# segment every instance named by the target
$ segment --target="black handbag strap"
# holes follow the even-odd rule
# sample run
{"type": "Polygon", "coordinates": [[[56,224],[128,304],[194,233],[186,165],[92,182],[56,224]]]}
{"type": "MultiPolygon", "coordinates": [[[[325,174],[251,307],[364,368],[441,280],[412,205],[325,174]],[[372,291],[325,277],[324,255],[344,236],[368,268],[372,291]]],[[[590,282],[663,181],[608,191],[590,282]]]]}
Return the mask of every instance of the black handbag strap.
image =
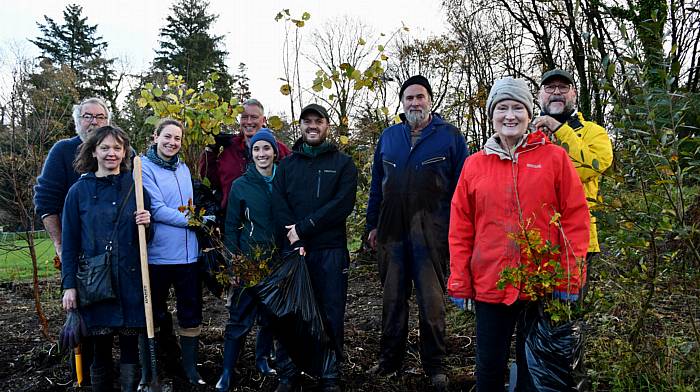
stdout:
{"type": "Polygon", "coordinates": [[[121,201],[117,216],[114,222],[114,226],[108,243],[105,248],[106,251],[111,252],[112,248],[112,244],[114,241],[117,231],[117,227],[124,208],[128,199],[132,192],[134,188],[134,183],[132,180],[129,190],[122,201],[121,201]]]}

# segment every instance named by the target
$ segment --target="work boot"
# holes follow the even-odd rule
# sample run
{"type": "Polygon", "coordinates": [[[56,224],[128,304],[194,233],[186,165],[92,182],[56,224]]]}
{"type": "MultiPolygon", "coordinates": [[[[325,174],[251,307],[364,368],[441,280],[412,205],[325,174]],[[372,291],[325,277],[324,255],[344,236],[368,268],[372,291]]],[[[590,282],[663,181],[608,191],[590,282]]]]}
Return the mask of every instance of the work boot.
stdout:
{"type": "Polygon", "coordinates": [[[120,379],[121,392],[135,392],[137,389],[137,373],[139,365],[135,364],[120,364],[120,379]]]}
{"type": "Polygon", "coordinates": [[[229,391],[230,387],[233,383],[233,379],[235,376],[235,369],[242,345],[241,342],[242,339],[225,339],[224,343],[223,364],[223,371],[216,385],[216,390],[219,392],[225,392],[229,391]]]}
{"type": "Polygon", "coordinates": [[[197,337],[180,336],[180,342],[182,353],[182,364],[186,377],[191,384],[196,385],[204,385],[206,384],[197,371],[196,365],[198,354],[198,342],[199,338],[197,337]]]}
{"type": "Polygon", "coordinates": [[[109,369],[106,367],[100,367],[96,368],[93,366],[90,367],[90,372],[92,387],[92,392],[112,392],[112,388],[111,381],[109,375],[109,369]]]}
{"type": "Polygon", "coordinates": [[[141,377],[137,391],[141,391],[145,392],[149,391],[149,387],[151,380],[152,375],[151,360],[151,355],[148,344],[148,340],[145,334],[141,334],[139,337],[139,352],[141,372],[141,377]]]}
{"type": "Polygon", "coordinates": [[[432,375],[430,379],[431,381],[431,385],[433,386],[434,390],[440,392],[447,391],[447,387],[449,386],[449,380],[447,376],[443,373],[437,373],[433,375],[432,375]]]}

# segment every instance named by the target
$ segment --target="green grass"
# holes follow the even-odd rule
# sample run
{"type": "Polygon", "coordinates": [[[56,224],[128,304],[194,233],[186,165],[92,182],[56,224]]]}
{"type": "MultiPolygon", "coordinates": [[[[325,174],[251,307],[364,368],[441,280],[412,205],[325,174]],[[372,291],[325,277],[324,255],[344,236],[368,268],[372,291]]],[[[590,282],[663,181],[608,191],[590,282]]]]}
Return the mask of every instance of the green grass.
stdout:
{"type": "MultiPolygon", "coordinates": [[[[29,250],[25,241],[21,240],[15,240],[17,241],[0,243],[0,282],[15,281],[28,279],[32,277],[32,264],[29,250]]],[[[59,275],[61,273],[53,267],[53,259],[55,252],[51,240],[47,239],[37,239],[35,240],[39,277],[50,277],[59,275]]]]}

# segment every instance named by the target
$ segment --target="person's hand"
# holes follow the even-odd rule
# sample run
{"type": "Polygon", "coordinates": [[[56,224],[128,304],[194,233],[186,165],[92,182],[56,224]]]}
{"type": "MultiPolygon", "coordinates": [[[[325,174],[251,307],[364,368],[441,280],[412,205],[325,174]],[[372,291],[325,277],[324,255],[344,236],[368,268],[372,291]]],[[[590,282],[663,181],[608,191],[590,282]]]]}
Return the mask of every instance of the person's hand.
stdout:
{"type": "Polygon", "coordinates": [[[147,210],[134,211],[135,221],[137,225],[141,225],[148,226],[150,223],[150,212],[147,210]]]}
{"type": "Polygon", "coordinates": [[[284,228],[288,229],[287,236],[287,237],[290,242],[290,244],[293,244],[300,240],[296,230],[295,225],[288,225],[284,228]]]}
{"type": "Polygon", "coordinates": [[[56,255],[58,256],[59,260],[62,260],[62,243],[59,241],[54,241],[53,243],[55,250],[56,255]]]}
{"type": "Polygon", "coordinates": [[[62,303],[64,310],[69,311],[77,308],[77,291],[75,288],[65,289],[62,301],[62,303]]]}
{"type": "Polygon", "coordinates": [[[295,249],[298,249],[299,253],[301,256],[305,256],[306,254],[305,248],[303,247],[300,247],[295,249]]]}
{"type": "Polygon", "coordinates": [[[368,242],[370,246],[372,249],[376,249],[377,241],[377,228],[373,229],[368,233],[368,242]]]}
{"type": "Polygon", "coordinates": [[[540,116],[534,119],[533,122],[535,129],[540,130],[545,133],[550,138],[556,130],[563,124],[558,121],[549,115],[543,115],[545,116],[540,116]]]}

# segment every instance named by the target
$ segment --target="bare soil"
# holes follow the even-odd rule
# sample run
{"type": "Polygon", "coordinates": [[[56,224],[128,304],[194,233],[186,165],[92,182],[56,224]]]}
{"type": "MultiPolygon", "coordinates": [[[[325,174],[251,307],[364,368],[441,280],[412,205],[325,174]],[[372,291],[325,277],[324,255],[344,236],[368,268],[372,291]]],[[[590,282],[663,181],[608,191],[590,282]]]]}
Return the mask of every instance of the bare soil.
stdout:
{"type": "MultiPolygon", "coordinates": [[[[67,356],[59,354],[56,340],[64,320],[64,313],[60,306],[60,284],[57,278],[41,282],[42,302],[50,327],[50,340],[41,334],[33,300],[31,282],[9,283],[0,284],[0,350],[0,391],[43,391],[90,390],[74,388],[70,377],[67,356]]],[[[431,391],[431,386],[419,364],[417,310],[413,305],[410,321],[410,333],[403,373],[398,377],[389,378],[367,375],[367,370],[376,364],[381,326],[381,289],[375,266],[366,264],[353,267],[350,272],[348,299],[345,322],[345,348],[346,360],[343,364],[343,389],[347,391],[431,391]]],[[[212,391],[221,371],[223,332],[228,313],[224,307],[224,302],[205,291],[204,320],[200,348],[199,367],[200,373],[208,385],[204,387],[190,387],[177,371],[161,368],[163,391],[212,391]]],[[[448,327],[447,340],[449,376],[451,381],[450,391],[471,391],[474,383],[474,324],[470,314],[456,311],[450,306],[448,313],[448,327]]],[[[235,391],[273,391],[278,383],[275,378],[259,376],[254,367],[254,338],[249,338],[237,368],[239,376],[235,391]]],[[[316,381],[307,376],[300,390],[312,391],[317,389],[316,381]]]]}

